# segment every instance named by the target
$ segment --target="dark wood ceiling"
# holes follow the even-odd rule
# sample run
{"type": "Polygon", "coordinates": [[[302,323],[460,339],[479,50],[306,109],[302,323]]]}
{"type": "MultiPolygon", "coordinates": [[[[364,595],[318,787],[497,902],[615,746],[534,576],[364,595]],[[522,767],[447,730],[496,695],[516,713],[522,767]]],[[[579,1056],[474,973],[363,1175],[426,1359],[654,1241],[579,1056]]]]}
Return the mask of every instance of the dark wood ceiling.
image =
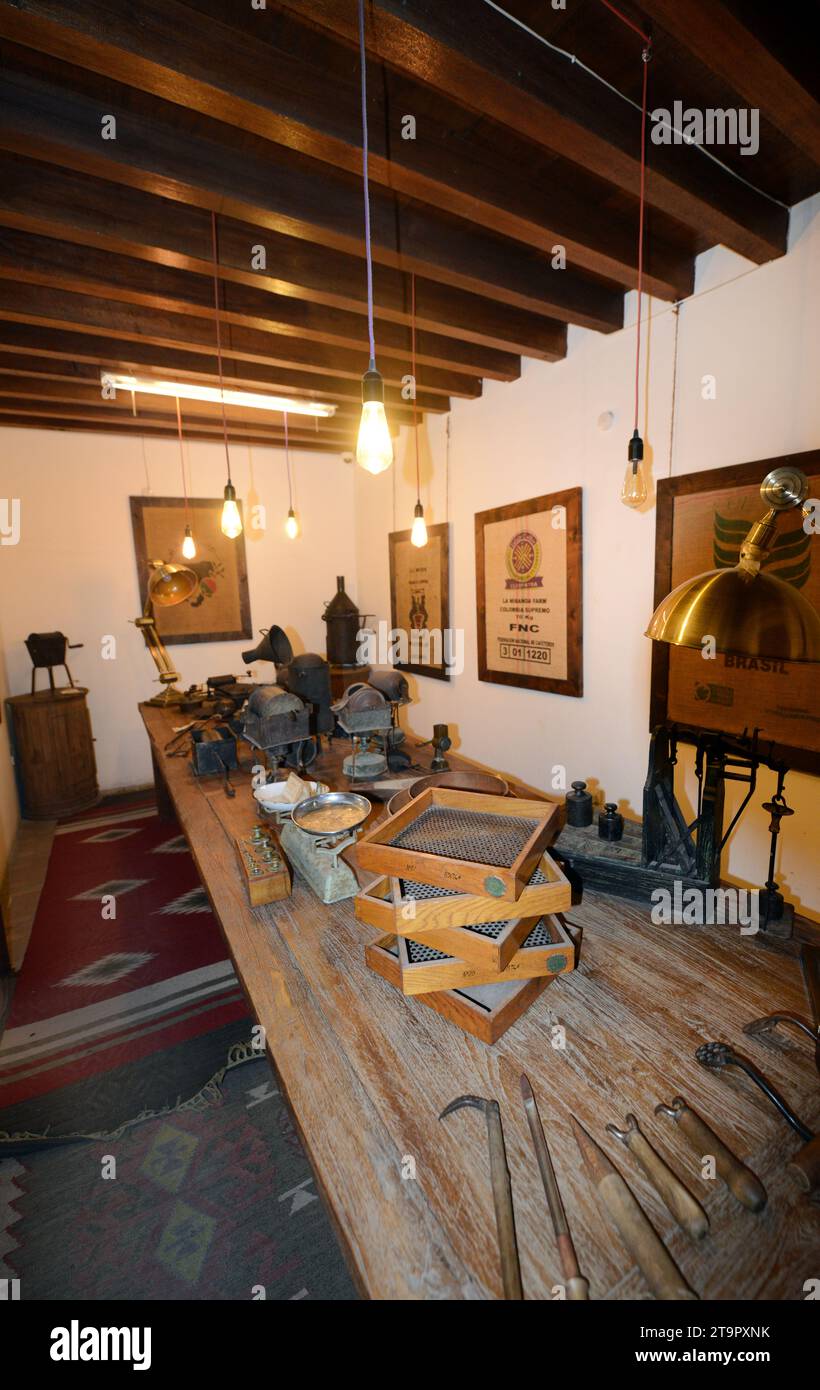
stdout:
{"type": "MultiPolygon", "coordinates": [[[[264,10],[229,0],[0,0],[0,423],[163,435],[175,432],[175,402],[158,397],[102,399],[100,368],[216,384],[211,212],[218,213],[221,312],[226,385],[332,400],[338,411],[331,420],[291,419],[295,447],[353,448],[362,373],[367,367],[357,0],[267,0],[264,10]],[[116,116],[116,139],[101,138],[105,116],[116,116]],[[253,247],[265,246],[266,269],[252,268],[253,247]]],[[[478,397],[484,379],[514,380],[523,355],[554,361],[565,355],[568,323],[608,333],[622,326],[624,290],[635,287],[641,119],[634,106],[481,0],[367,0],[370,161],[378,357],[393,428],[413,417],[400,389],[411,365],[411,272],[416,273],[418,406],[422,411],[447,411],[451,397],[478,397]],[[566,246],[567,268],[552,269],[551,250],[566,246]],[[416,139],[401,138],[406,115],[416,118],[416,139]]],[[[754,0],[622,0],[623,13],[653,35],[649,107],[760,108],[760,151],[752,158],[727,145],[715,151],[727,169],[689,145],[648,145],[646,289],[668,301],[692,292],[694,256],[719,241],[758,263],[784,254],[790,206],[820,187],[820,108],[799,12],[754,0]]],[[[641,99],[641,40],[600,0],[574,0],[562,11],[541,0],[504,0],[507,13],[572,54],[633,101],[641,99]]],[[[230,406],[230,437],[249,442],[282,442],[282,417],[230,406]]],[[[222,433],[218,406],[184,402],[186,435],[211,440],[222,433]]]]}

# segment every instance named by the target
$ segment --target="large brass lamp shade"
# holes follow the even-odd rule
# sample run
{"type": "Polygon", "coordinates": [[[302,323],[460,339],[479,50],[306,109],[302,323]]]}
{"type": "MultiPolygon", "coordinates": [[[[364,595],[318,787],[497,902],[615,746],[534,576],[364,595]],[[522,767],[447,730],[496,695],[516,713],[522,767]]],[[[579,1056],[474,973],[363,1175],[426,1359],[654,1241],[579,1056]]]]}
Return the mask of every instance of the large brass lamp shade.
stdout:
{"type": "Polygon", "coordinates": [[[794,662],[820,662],[820,616],[810,602],[793,586],[762,571],[776,533],[779,513],[802,505],[808,496],[808,482],[804,474],[795,468],[783,467],[768,473],[761,486],[761,496],[768,509],[765,516],[753,524],[740,550],[739,561],[734,568],[709,571],[678,586],[657,607],[645,635],[675,645],[703,650],[704,640],[713,638],[715,651],[794,662]]]}
{"type": "Polygon", "coordinates": [[[135,620],[135,625],[142,631],[145,642],[159,671],[159,680],[165,689],[146,703],[158,705],[171,705],[180,703],[185,696],[174,684],[181,678],[173,667],[166,648],[155,627],[154,608],[171,607],[183,602],[195,592],[199,584],[199,578],[193,570],[184,566],[156,561],[150,561],[152,571],[148,583],[146,600],[142,616],[135,620]]]}

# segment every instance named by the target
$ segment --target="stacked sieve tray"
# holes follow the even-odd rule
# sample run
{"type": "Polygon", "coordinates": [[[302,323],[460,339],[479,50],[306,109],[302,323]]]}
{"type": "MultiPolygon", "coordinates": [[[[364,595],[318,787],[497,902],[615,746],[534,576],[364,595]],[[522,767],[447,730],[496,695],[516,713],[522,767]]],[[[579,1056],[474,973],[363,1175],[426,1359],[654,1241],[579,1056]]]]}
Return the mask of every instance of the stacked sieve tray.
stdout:
{"type": "Polygon", "coordinates": [[[356,915],[386,934],[366,950],[367,964],[407,995],[415,996],[482,1040],[493,1042],[555,977],[575,968],[575,946],[556,914],[571,905],[570,884],[545,849],[559,829],[560,807],[555,803],[499,797],[432,787],[365,835],[358,844],[359,865],[378,874],[355,898],[356,915]]]}

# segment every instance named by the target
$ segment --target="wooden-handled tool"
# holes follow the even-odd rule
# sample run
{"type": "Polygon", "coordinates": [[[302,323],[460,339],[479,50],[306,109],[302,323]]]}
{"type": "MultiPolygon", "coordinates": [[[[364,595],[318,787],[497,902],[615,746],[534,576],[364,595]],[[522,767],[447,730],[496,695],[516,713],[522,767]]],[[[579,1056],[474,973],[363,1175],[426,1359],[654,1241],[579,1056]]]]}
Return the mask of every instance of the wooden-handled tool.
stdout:
{"type": "Polygon", "coordinates": [[[656,1298],[666,1301],[697,1301],[698,1295],[691,1290],[620,1173],[574,1117],[570,1117],[573,1129],[583,1160],[601,1201],[609,1213],[626,1248],[636,1262],[643,1276],[656,1298]]]}
{"type": "Polygon", "coordinates": [[[673,1119],[689,1140],[698,1156],[712,1155],[719,1175],[739,1202],[751,1211],[758,1212],[766,1205],[767,1195],[764,1187],[755,1174],[734,1155],[695,1111],[690,1108],[681,1096],[673,1098],[671,1105],[660,1104],[655,1107],[655,1115],[663,1114],[673,1119]]]}
{"type": "Polygon", "coordinates": [[[522,1300],[523,1296],[514,1220],[511,1186],[499,1106],[497,1102],[473,1095],[463,1095],[450,1102],[440,1114],[440,1120],[462,1107],[478,1108],[485,1116],[487,1125],[491,1178],[501,1259],[504,1299],[522,1300]]]}
{"type": "Polygon", "coordinates": [[[709,1231],[709,1218],[702,1206],[680,1180],[642,1133],[634,1114],[630,1113],[626,1117],[626,1129],[620,1129],[612,1123],[605,1126],[608,1132],[622,1141],[633,1154],[680,1227],[695,1241],[702,1239],[709,1231]]]}
{"type": "Polygon", "coordinates": [[[565,1282],[567,1300],[589,1300],[589,1282],[580,1275],[578,1264],[544,1131],[533,1092],[528,1078],[523,1073],[520,1078],[520,1087],[538,1164],[551,1216],[565,1282]]]}

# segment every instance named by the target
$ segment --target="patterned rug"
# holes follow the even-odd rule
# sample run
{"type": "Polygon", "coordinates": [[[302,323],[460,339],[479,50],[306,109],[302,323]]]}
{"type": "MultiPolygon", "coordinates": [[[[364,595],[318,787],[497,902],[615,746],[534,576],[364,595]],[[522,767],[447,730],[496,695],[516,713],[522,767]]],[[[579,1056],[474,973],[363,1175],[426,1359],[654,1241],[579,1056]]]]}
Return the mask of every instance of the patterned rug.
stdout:
{"type": "Polygon", "coordinates": [[[252,1021],[179,826],[159,819],[151,798],[117,798],[59,825],[26,957],[0,1047],[0,1300],[337,1300],[357,1297],[303,1149],[267,1059],[254,1056],[250,1046],[252,1021]]]}
{"type": "MultiPolygon", "coordinates": [[[[27,952],[0,1045],[0,1111],[87,1079],[100,1079],[123,1065],[247,1017],[247,1007],[187,845],[176,823],[159,819],[152,798],[117,799],[114,804],[59,824],[27,952]]],[[[113,1113],[98,1127],[113,1128],[117,1122],[113,1113]]]]}
{"type": "Polygon", "coordinates": [[[115,1140],[68,1144],[0,1159],[0,1289],[6,1279],[6,1297],[27,1300],[349,1300],[357,1297],[296,1133],[266,1059],[252,1059],[229,1069],[217,1089],[203,1104],[140,1123],[115,1140]]]}

